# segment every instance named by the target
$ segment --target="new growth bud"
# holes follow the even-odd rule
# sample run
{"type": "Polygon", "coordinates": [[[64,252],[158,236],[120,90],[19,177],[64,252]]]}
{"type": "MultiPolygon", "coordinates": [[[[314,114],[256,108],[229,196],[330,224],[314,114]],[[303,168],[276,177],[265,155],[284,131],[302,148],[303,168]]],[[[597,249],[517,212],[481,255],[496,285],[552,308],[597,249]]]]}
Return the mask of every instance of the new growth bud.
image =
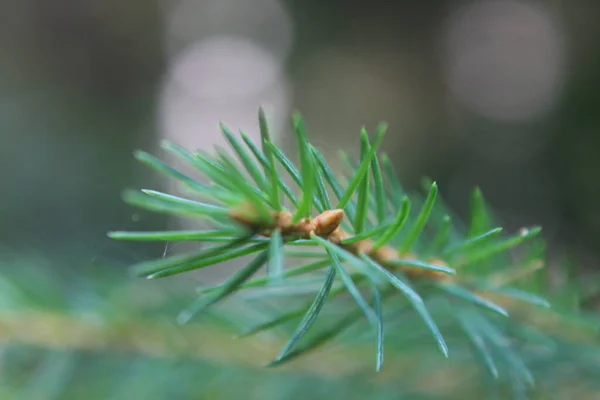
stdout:
{"type": "Polygon", "coordinates": [[[322,213],[316,217],[313,221],[314,227],[314,233],[318,236],[323,237],[327,237],[333,233],[339,226],[344,216],[344,211],[340,209],[336,209],[334,210],[327,210],[322,213]]]}

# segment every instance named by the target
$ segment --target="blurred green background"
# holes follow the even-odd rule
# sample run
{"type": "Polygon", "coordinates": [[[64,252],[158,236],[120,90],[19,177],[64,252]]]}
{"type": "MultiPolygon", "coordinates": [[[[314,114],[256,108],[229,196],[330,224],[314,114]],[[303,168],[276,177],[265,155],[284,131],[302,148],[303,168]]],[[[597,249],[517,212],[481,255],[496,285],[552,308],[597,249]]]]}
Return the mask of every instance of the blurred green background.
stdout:
{"type": "MultiPolygon", "coordinates": [[[[597,270],[600,211],[596,204],[600,196],[600,111],[600,2],[559,0],[441,0],[415,1],[215,0],[130,1],[104,0],[0,0],[0,157],[3,193],[0,205],[0,239],[4,276],[12,275],[18,260],[42,259],[46,267],[38,285],[61,279],[61,291],[73,289],[86,304],[96,301],[85,283],[89,276],[114,275],[119,282],[127,282],[126,264],[136,259],[163,254],[164,244],[142,246],[110,241],[105,232],[116,229],[156,229],[181,222],[132,209],[121,202],[120,193],[126,187],[158,187],[170,184],[132,159],[132,151],[139,148],[158,153],[158,140],[166,138],[186,147],[207,149],[225,145],[217,128],[220,120],[257,138],[256,110],[263,105],[278,141],[291,151],[295,147],[289,129],[289,114],[298,109],[306,118],[310,139],[334,160],[339,149],[357,152],[359,128],[385,120],[391,127],[383,146],[394,162],[406,187],[416,188],[424,175],[436,180],[446,201],[460,215],[466,215],[471,188],[479,185],[508,230],[536,224],[543,226],[552,259],[572,256],[585,268],[597,270]]],[[[140,282],[143,292],[162,286],[140,282]]]]}

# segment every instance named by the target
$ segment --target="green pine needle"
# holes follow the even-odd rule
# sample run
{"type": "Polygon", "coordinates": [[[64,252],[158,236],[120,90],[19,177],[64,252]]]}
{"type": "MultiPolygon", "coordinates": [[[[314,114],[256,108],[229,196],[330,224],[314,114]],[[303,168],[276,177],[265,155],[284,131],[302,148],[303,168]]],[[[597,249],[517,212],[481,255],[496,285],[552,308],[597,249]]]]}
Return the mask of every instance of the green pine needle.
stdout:
{"type": "Polygon", "coordinates": [[[386,262],[391,266],[396,266],[400,267],[405,266],[415,267],[431,271],[444,273],[450,275],[455,275],[456,271],[452,268],[441,265],[436,265],[421,261],[417,260],[407,259],[396,259],[386,262]]]}
{"type": "Polygon", "coordinates": [[[445,250],[442,254],[446,257],[453,255],[460,252],[463,252],[469,249],[473,248],[498,235],[502,232],[502,228],[495,228],[491,230],[476,236],[470,238],[452,247],[445,250]]]}
{"type": "Polygon", "coordinates": [[[376,133],[375,139],[366,156],[362,159],[360,164],[353,177],[341,198],[336,208],[344,208],[351,198],[362,181],[367,175],[371,162],[375,155],[382,141],[388,126],[382,125],[376,133]]]}
{"type": "Polygon", "coordinates": [[[381,294],[379,290],[376,285],[372,284],[371,286],[372,290],[372,295],[373,301],[377,324],[377,331],[376,335],[377,339],[376,362],[376,371],[379,372],[382,367],[384,359],[384,329],[382,307],[382,303],[381,294]]]}
{"type": "Polygon", "coordinates": [[[331,327],[321,332],[305,342],[304,345],[299,346],[294,350],[288,352],[281,357],[278,357],[265,366],[267,367],[275,367],[291,361],[296,358],[318,348],[338,336],[344,331],[352,325],[357,322],[361,314],[360,310],[349,313],[331,327]]]}
{"type": "Polygon", "coordinates": [[[191,212],[199,214],[206,214],[223,213],[227,210],[223,207],[217,206],[172,195],[153,190],[145,189],[140,190],[147,195],[162,200],[166,203],[171,203],[176,206],[179,206],[183,208],[188,208],[191,212]]]}
{"type": "Polygon", "coordinates": [[[508,317],[508,313],[506,310],[492,302],[481,297],[461,287],[455,285],[441,284],[438,287],[450,294],[466,301],[493,311],[503,316],[508,317]]]}
{"type": "Polygon", "coordinates": [[[415,222],[400,245],[399,250],[401,253],[405,253],[409,251],[421,233],[427,222],[434,206],[438,190],[436,182],[433,182],[425,203],[415,222]]]}
{"type": "Polygon", "coordinates": [[[217,302],[233,292],[244,282],[257,272],[260,267],[268,260],[268,251],[263,251],[251,262],[245,267],[235,274],[229,279],[217,290],[204,297],[201,298],[187,309],[181,312],[177,318],[177,321],[181,324],[185,324],[195,315],[199,313],[211,305],[217,302]]]}
{"type": "MultiPolygon", "coordinates": [[[[344,191],[324,157],[320,152],[313,147],[312,149],[314,160],[315,158],[317,162],[319,167],[320,174],[322,174],[334,193],[339,202],[344,196],[344,191]]],[[[356,212],[356,207],[353,201],[349,200],[344,208],[342,207],[349,219],[352,221],[354,220],[356,212]]]]}
{"type": "Polygon", "coordinates": [[[472,319],[474,324],[478,327],[481,333],[487,338],[489,343],[494,346],[496,354],[503,359],[508,366],[508,370],[514,371],[519,381],[521,380],[528,386],[533,387],[535,380],[531,372],[523,362],[522,360],[510,347],[506,346],[506,336],[501,333],[488,319],[478,314],[472,312],[467,314],[472,319]]]}
{"type": "MultiPolygon", "coordinates": [[[[260,171],[260,167],[233,134],[225,125],[221,123],[220,127],[223,134],[230,145],[235,152],[245,168],[253,179],[259,188],[264,190],[267,186],[264,174],[260,171]]],[[[274,199],[271,199],[272,202],[274,199]]]]}
{"type": "MultiPolygon", "coordinates": [[[[331,209],[332,205],[327,192],[323,178],[323,172],[319,168],[315,168],[315,176],[317,192],[317,201],[315,201],[315,205],[320,212],[331,209]]],[[[315,154],[315,150],[313,146],[310,146],[312,156],[314,161],[315,154]]]]}
{"type": "Polygon", "coordinates": [[[525,241],[536,236],[541,232],[541,228],[537,227],[534,227],[529,229],[523,229],[517,234],[505,239],[478,247],[465,254],[461,260],[461,265],[465,266],[473,264],[492,257],[501,253],[503,253],[519,245],[525,241]]]}
{"type": "Polygon", "coordinates": [[[165,231],[153,232],[143,232],[119,231],[109,232],[108,236],[113,239],[121,240],[140,241],[201,241],[213,238],[239,236],[244,233],[239,229],[228,229],[202,230],[165,231]]]}
{"type": "Polygon", "coordinates": [[[310,217],[313,204],[313,197],[316,185],[315,184],[315,179],[316,169],[311,150],[306,136],[306,132],[302,118],[297,113],[294,117],[294,128],[297,138],[299,155],[301,164],[301,175],[302,179],[301,183],[302,191],[302,199],[295,214],[292,222],[297,223],[300,219],[310,217]]]}
{"type": "MultiPolygon", "coordinates": [[[[322,331],[304,342],[304,344],[297,346],[296,349],[289,352],[283,357],[268,364],[267,367],[274,367],[289,362],[294,359],[318,348],[337,337],[357,322],[362,314],[362,310],[355,310],[348,313],[329,328],[322,331]]],[[[388,288],[381,290],[381,302],[389,297],[393,292],[388,288]]]]}
{"type": "Polygon", "coordinates": [[[139,276],[145,276],[149,279],[153,279],[162,278],[198,269],[212,266],[227,261],[232,260],[258,252],[266,248],[269,243],[260,243],[250,246],[238,248],[238,243],[234,242],[229,242],[222,246],[209,249],[186,259],[185,256],[168,258],[163,259],[164,263],[158,261],[138,264],[132,267],[132,271],[139,276]]]}
{"type": "Polygon", "coordinates": [[[320,168],[321,172],[333,191],[337,198],[341,200],[344,195],[344,191],[342,187],[335,176],[334,172],[332,171],[324,157],[316,148],[312,147],[312,152],[314,157],[318,163],[320,168]]]}
{"type": "Polygon", "coordinates": [[[290,176],[299,187],[302,187],[302,179],[300,171],[296,167],[288,158],[275,144],[268,142],[267,145],[274,157],[275,157],[288,173],[290,176]]]}
{"type": "Polygon", "coordinates": [[[374,325],[377,324],[377,317],[362,296],[359,290],[355,284],[353,279],[345,270],[341,263],[338,255],[330,250],[327,250],[333,266],[340,277],[341,277],[344,284],[350,294],[354,299],[365,315],[368,321],[374,325]]]}
{"type": "MultiPolygon", "coordinates": [[[[369,169],[367,169],[366,174],[362,182],[358,187],[358,191],[357,210],[354,221],[354,232],[359,235],[363,230],[367,221],[367,217],[369,210],[370,181],[369,174],[369,169]]],[[[361,162],[364,161],[367,156],[370,152],[370,146],[367,132],[364,128],[361,131],[361,162]]]]}
{"type": "Polygon", "coordinates": [[[296,319],[301,317],[306,314],[310,307],[310,305],[308,306],[299,308],[289,312],[287,312],[279,317],[275,318],[271,320],[257,325],[250,328],[235,336],[236,340],[237,339],[245,338],[280,326],[285,323],[296,319]]]}
{"type": "Polygon", "coordinates": [[[422,318],[430,330],[438,344],[438,345],[444,356],[448,357],[448,347],[442,335],[426,307],[425,304],[419,294],[407,284],[388,271],[379,264],[364,254],[361,254],[361,258],[375,269],[384,275],[388,279],[390,283],[405,295],[416,311],[422,318]]]}
{"type": "MultiPolygon", "coordinates": [[[[267,220],[269,219],[269,209],[271,205],[267,203],[268,200],[262,191],[249,183],[241,174],[229,173],[229,182],[234,187],[252,204],[258,213],[260,218],[267,220]]],[[[233,171],[237,170],[235,163],[226,153],[219,151],[219,157],[226,170],[233,171]]]]}
{"type": "Polygon", "coordinates": [[[549,301],[543,298],[532,293],[515,288],[507,287],[499,287],[495,288],[493,287],[483,286],[482,288],[488,291],[498,293],[514,299],[529,303],[533,305],[545,308],[551,308],[551,305],[549,301]]]}
{"type": "MultiPolygon", "coordinates": [[[[296,268],[285,270],[282,274],[282,278],[289,278],[306,274],[321,270],[330,264],[329,258],[324,260],[316,261],[296,268]]],[[[267,286],[270,282],[269,277],[265,277],[261,278],[257,278],[240,285],[240,289],[246,289],[267,286]]],[[[218,286],[198,289],[196,293],[201,294],[213,292],[221,288],[221,285],[218,286]]]]}
{"type": "Polygon", "coordinates": [[[177,201],[163,197],[156,196],[156,192],[150,191],[146,191],[142,193],[132,190],[126,190],[122,196],[124,201],[130,205],[156,212],[160,212],[174,215],[201,216],[207,219],[225,217],[227,214],[227,209],[198,202],[188,201],[177,201]]]}
{"type": "MultiPolygon", "coordinates": [[[[279,327],[287,322],[304,317],[310,309],[314,301],[311,301],[304,305],[270,320],[257,325],[250,328],[237,335],[236,338],[242,338],[258,334],[267,330],[279,327]]],[[[345,292],[347,287],[343,286],[338,288],[332,288],[329,293],[328,299],[332,299],[345,292]]]]}
{"type": "Polygon", "coordinates": [[[197,191],[203,193],[209,190],[208,187],[198,182],[194,179],[169,166],[160,160],[144,151],[138,150],[134,152],[135,158],[139,161],[157,171],[174,178],[177,180],[182,182],[192,189],[197,191]]]}
{"type": "Polygon", "coordinates": [[[268,166],[265,170],[265,174],[270,177],[270,197],[273,207],[276,211],[280,211],[282,207],[280,195],[278,190],[279,184],[278,179],[278,175],[275,164],[273,155],[268,145],[271,142],[269,130],[263,108],[259,108],[259,125],[263,152],[268,162],[268,166]]]}
{"type": "Polygon", "coordinates": [[[478,331],[476,324],[473,323],[471,319],[461,313],[457,315],[457,317],[461,326],[473,345],[476,351],[483,361],[485,366],[494,379],[498,379],[499,375],[498,368],[483,336],[478,331]]]}
{"type": "Polygon", "coordinates": [[[410,203],[409,198],[405,196],[402,200],[399,210],[392,225],[386,230],[383,234],[375,243],[373,247],[376,250],[389,243],[391,239],[397,235],[404,225],[409,215],[410,211],[410,203]]]}
{"type": "Polygon", "coordinates": [[[375,208],[375,214],[377,218],[377,223],[382,224],[386,218],[387,211],[386,209],[387,201],[384,184],[382,171],[381,171],[379,159],[378,157],[374,157],[371,164],[371,168],[373,176],[374,186],[374,194],[376,207],[375,208]]]}
{"type": "Polygon", "coordinates": [[[276,229],[273,233],[269,245],[269,261],[267,271],[269,277],[273,282],[281,281],[282,277],[284,261],[284,252],[280,251],[283,244],[283,240],[279,229],[276,229]]]}
{"type": "Polygon", "coordinates": [[[337,246],[326,240],[315,235],[313,235],[312,238],[315,242],[321,245],[328,251],[332,253],[337,255],[341,260],[346,261],[355,267],[359,271],[368,277],[372,280],[378,283],[382,281],[379,277],[377,273],[370,268],[369,269],[369,265],[359,258],[355,256],[349,252],[337,246]]]}
{"type": "Polygon", "coordinates": [[[226,253],[228,250],[233,249],[245,243],[250,239],[251,235],[241,236],[238,240],[228,242],[221,246],[206,248],[208,249],[202,249],[194,253],[175,256],[165,257],[159,259],[141,262],[133,266],[132,269],[136,275],[140,275],[143,276],[180,265],[190,263],[226,253]]]}
{"type": "MultiPolygon", "coordinates": [[[[298,207],[299,202],[297,197],[294,193],[285,182],[282,177],[278,172],[276,176],[277,182],[279,187],[290,201],[294,207],[298,207]]],[[[255,156],[260,162],[264,169],[269,169],[269,163],[266,159],[260,152],[258,148],[247,136],[243,135],[243,139],[251,149],[255,156]]],[[[265,146],[269,148],[273,156],[277,159],[278,152],[280,153],[279,149],[273,144],[269,142],[265,142],[265,146]]],[[[294,165],[289,166],[293,169],[295,169],[294,165]]],[[[298,182],[301,182],[299,176],[298,174],[298,182]]],[[[285,157],[282,153],[281,155],[285,157]]],[[[282,161],[278,159],[278,161],[282,161]]]]}
{"type": "Polygon", "coordinates": [[[331,289],[336,275],[336,269],[332,266],[330,269],[326,279],[321,289],[315,298],[314,301],[302,320],[294,333],[287,343],[279,353],[275,359],[276,362],[280,360],[290,352],[296,344],[307,332],[316,320],[324,305],[331,289]]]}

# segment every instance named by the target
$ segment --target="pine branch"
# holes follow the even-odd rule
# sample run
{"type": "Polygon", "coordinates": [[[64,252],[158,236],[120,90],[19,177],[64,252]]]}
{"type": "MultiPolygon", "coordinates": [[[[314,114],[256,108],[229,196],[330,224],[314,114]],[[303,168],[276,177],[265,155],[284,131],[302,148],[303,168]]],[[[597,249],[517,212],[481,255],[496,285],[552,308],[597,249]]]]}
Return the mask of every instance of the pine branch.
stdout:
{"type": "MultiPolygon", "coordinates": [[[[271,141],[264,113],[260,111],[261,144],[257,145],[244,135],[240,137],[248,149],[225,127],[220,126],[238,159],[218,150],[213,156],[200,152],[190,153],[173,144],[165,143],[163,147],[173,152],[211,181],[204,185],[148,154],[137,152],[137,157],[152,168],[181,182],[198,194],[200,201],[149,190],[125,193],[125,201],[142,208],[171,214],[201,216],[215,224],[214,229],[199,231],[133,232],[110,232],[109,237],[124,240],[195,241],[214,244],[193,253],[142,262],[133,267],[134,274],[152,279],[175,275],[251,255],[253,260],[221,285],[199,290],[199,299],[180,315],[179,322],[187,322],[196,314],[246,288],[272,287],[295,277],[329,271],[314,299],[305,305],[265,324],[254,332],[277,327],[290,319],[301,318],[299,325],[271,365],[280,365],[330,341],[363,316],[369,321],[377,342],[377,369],[381,368],[383,341],[383,315],[390,302],[410,305],[443,354],[450,357],[453,351],[436,319],[450,317],[456,319],[475,350],[489,365],[494,356],[479,340],[492,344],[505,341],[505,334],[497,326],[512,319],[497,296],[548,308],[549,303],[538,296],[508,285],[518,277],[510,263],[509,251],[529,241],[540,233],[539,227],[525,228],[513,235],[503,236],[501,228],[493,226],[480,191],[474,190],[471,221],[467,229],[461,229],[453,223],[439,196],[436,182],[429,183],[426,197],[404,192],[388,159],[377,155],[388,126],[380,124],[372,140],[365,129],[360,132],[361,154],[358,162],[348,159],[351,168],[347,185],[343,185],[331,170],[325,157],[308,142],[304,123],[298,114],[294,116],[293,125],[298,141],[300,168],[296,167],[279,147],[271,141]],[[340,317],[339,325],[320,335],[306,336],[326,305],[345,292],[355,300],[357,308],[340,317]],[[431,312],[431,304],[440,301],[450,306],[443,314],[431,312]],[[296,193],[288,187],[278,167],[283,167],[296,186],[296,193]],[[264,264],[269,267],[265,278],[253,278],[264,264]],[[363,297],[364,290],[382,294],[380,300],[377,296],[363,297]],[[311,263],[296,262],[311,255],[311,263]],[[288,210],[285,199],[293,207],[288,210]],[[330,199],[328,191],[338,200],[330,199]]],[[[520,357],[503,354],[503,368],[524,368],[520,357]]],[[[532,385],[526,373],[514,382],[532,385]]],[[[518,268],[540,259],[524,257],[518,268]]]]}

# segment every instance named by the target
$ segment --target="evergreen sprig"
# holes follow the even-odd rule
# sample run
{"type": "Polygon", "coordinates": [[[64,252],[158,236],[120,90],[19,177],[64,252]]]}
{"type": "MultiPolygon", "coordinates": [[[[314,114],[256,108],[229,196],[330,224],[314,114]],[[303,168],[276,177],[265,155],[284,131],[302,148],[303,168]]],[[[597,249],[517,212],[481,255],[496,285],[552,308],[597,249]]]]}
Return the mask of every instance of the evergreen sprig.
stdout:
{"type": "Polygon", "coordinates": [[[304,122],[298,114],[294,115],[293,126],[297,138],[299,167],[272,140],[263,110],[258,113],[262,141],[257,145],[242,132],[238,137],[222,124],[221,129],[235,156],[218,148],[214,155],[204,151],[190,152],[166,141],[162,146],[196,169],[210,183],[202,183],[145,152],[136,151],[136,159],[178,181],[196,194],[195,198],[186,198],[153,190],[126,191],[123,199],[134,206],[168,214],[204,217],[211,229],[155,232],[109,232],[113,239],[144,241],[195,241],[203,244],[199,250],[186,254],[145,261],[133,266],[135,275],[153,279],[175,275],[251,255],[253,260],[223,283],[200,291],[198,300],[178,316],[182,324],[207,308],[246,288],[272,288],[306,275],[320,276],[327,271],[314,298],[305,305],[259,325],[243,335],[249,335],[279,326],[291,320],[301,319],[288,342],[270,365],[281,364],[331,340],[363,316],[369,321],[376,339],[376,364],[379,371],[383,362],[384,331],[383,317],[390,302],[410,305],[443,354],[448,357],[452,353],[430,304],[447,304],[446,313],[454,317],[477,354],[495,377],[501,367],[517,370],[525,383],[532,384],[530,374],[518,355],[501,351],[506,336],[499,327],[510,317],[504,303],[518,301],[548,307],[548,303],[537,296],[512,287],[514,272],[508,251],[539,234],[539,227],[525,228],[513,235],[503,236],[501,228],[493,226],[480,191],[474,190],[470,223],[462,230],[440,200],[436,182],[428,182],[425,195],[408,193],[403,189],[387,156],[377,154],[388,126],[379,124],[372,138],[364,128],[360,133],[360,159],[345,158],[349,167],[345,180],[338,178],[322,153],[309,143],[304,122]],[[339,323],[320,335],[306,336],[327,304],[347,292],[358,307],[345,315],[338,315],[339,323]],[[265,264],[267,268],[266,277],[254,277],[265,264]],[[285,173],[295,183],[294,190],[286,184],[285,173]]]}

